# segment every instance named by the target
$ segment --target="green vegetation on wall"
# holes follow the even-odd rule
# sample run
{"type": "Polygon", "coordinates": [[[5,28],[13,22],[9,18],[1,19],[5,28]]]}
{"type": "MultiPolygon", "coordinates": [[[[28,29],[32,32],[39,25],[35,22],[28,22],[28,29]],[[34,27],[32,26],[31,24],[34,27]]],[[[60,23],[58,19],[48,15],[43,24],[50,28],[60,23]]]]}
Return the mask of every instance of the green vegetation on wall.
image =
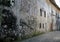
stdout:
{"type": "Polygon", "coordinates": [[[10,1],[11,0],[0,0],[0,5],[2,5],[10,7],[11,6],[10,1]]]}

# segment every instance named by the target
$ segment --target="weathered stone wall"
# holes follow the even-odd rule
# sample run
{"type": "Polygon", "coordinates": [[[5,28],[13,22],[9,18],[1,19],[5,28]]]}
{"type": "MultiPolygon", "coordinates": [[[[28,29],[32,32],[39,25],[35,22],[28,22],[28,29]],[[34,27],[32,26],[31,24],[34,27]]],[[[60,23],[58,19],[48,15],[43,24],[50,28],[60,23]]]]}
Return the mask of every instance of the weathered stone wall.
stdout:
{"type": "Polygon", "coordinates": [[[56,30],[56,17],[55,16],[56,16],[56,10],[51,5],[47,4],[48,2],[46,0],[37,0],[37,6],[38,8],[37,9],[38,9],[38,14],[37,14],[38,17],[37,17],[39,23],[42,23],[43,24],[44,23],[45,24],[45,28],[44,29],[42,24],[42,28],[39,28],[40,31],[50,31],[51,29],[56,30]],[[42,9],[43,11],[46,11],[46,17],[44,17],[44,12],[43,13],[42,16],[40,16],[40,9],[42,9]],[[53,10],[53,13],[52,13],[53,10]],[[52,14],[54,14],[52,15],[52,14]],[[53,21],[53,23],[52,22],[53,21]],[[54,16],[53,16],[54,15],[54,16]]]}
{"type": "Polygon", "coordinates": [[[15,0],[15,4],[12,8],[12,9],[14,13],[17,17],[17,22],[18,28],[20,32],[20,36],[21,34],[22,33],[24,34],[22,35],[29,34],[30,34],[37,29],[37,4],[36,6],[37,2],[36,0],[15,0]],[[22,21],[22,25],[21,22],[20,21],[22,21]]]}
{"type": "MultiPolygon", "coordinates": [[[[44,31],[49,31],[51,28],[52,19],[51,14],[51,8],[52,10],[51,6],[46,3],[46,0],[14,0],[14,5],[11,1],[11,5],[12,3],[13,5],[9,7],[5,6],[2,8],[9,10],[11,11],[9,12],[13,12],[13,15],[15,15],[17,19],[16,22],[17,27],[18,31],[17,33],[20,34],[18,35],[22,37],[30,34],[32,35],[33,32],[41,31],[46,32],[44,31]],[[46,17],[44,17],[44,11],[41,17],[40,14],[40,9],[43,9],[41,10],[46,11],[46,17]],[[44,29],[42,24],[42,28],[39,28],[40,24],[39,26],[40,23],[44,24],[44,29]]],[[[53,19],[55,18],[54,16],[53,19]]],[[[55,24],[55,21],[54,22],[55,24]]]]}
{"type": "Polygon", "coordinates": [[[46,0],[39,0],[37,1],[38,13],[38,17],[39,23],[44,24],[45,25],[43,29],[43,24],[41,29],[40,27],[39,30],[41,31],[45,31],[43,32],[48,31],[49,31],[50,27],[51,17],[51,13],[50,15],[51,8],[50,10],[51,7],[47,5],[46,0]],[[40,8],[41,10],[42,8],[43,12],[42,16],[40,16],[40,8]],[[44,17],[44,10],[46,12],[46,17],[44,17]]]}

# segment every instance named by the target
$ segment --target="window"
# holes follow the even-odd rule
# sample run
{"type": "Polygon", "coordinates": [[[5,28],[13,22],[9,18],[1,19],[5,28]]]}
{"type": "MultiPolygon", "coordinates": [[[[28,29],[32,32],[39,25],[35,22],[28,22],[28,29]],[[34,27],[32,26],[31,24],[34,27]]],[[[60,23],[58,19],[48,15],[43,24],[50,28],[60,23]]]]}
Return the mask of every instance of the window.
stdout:
{"type": "Polygon", "coordinates": [[[57,12],[56,15],[57,17],[57,12]]]}
{"type": "Polygon", "coordinates": [[[46,17],[46,11],[44,11],[44,17],[46,17]]]}
{"type": "Polygon", "coordinates": [[[41,22],[40,24],[40,29],[41,27],[41,22]]]}
{"type": "Polygon", "coordinates": [[[51,10],[51,13],[54,14],[54,12],[55,11],[51,10]]]}
{"type": "Polygon", "coordinates": [[[43,23],[43,27],[44,29],[44,25],[43,23]]]}
{"type": "Polygon", "coordinates": [[[42,16],[42,9],[40,9],[40,16],[42,16]]]}
{"type": "Polygon", "coordinates": [[[59,20],[59,16],[58,14],[58,18],[59,20]]]}

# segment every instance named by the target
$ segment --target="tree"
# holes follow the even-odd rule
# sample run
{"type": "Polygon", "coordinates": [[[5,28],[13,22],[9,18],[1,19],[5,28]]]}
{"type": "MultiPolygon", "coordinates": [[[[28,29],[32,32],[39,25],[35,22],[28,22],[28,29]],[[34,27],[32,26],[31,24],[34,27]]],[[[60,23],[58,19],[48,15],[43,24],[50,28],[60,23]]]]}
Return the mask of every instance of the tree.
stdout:
{"type": "Polygon", "coordinates": [[[0,39],[4,40],[8,38],[11,40],[17,39],[15,38],[18,37],[17,34],[17,30],[16,19],[17,19],[15,15],[14,17],[14,15],[11,11],[10,13],[10,10],[3,9],[2,11],[2,15],[0,17],[2,17],[0,20],[3,20],[1,21],[0,34],[0,39]]]}
{"type": "Polygon", "coordinates": [[[0,0],[0,5],[2,5],[10,7],[11,6],[10,1],[11,0],[0,0]]]}
{"type": "Polygon", "coordinates": [[[4,9],[4,6],[8,8],[11,6],[10,1],[11,0],[0,0],[0,5],[2,5],[2,7],[3,7],[1,12],[0,13],[1,13],[0,16],[0,40],[3,40],[0,42],[4,41],[5,42],[4,40],[9,39],[9,40],[13,40],[17,38],[15,37],[18,37],[18,31],[16,23],[16,19],[17,19],[13,12],[12,13],[11,9],[4,9]]]}

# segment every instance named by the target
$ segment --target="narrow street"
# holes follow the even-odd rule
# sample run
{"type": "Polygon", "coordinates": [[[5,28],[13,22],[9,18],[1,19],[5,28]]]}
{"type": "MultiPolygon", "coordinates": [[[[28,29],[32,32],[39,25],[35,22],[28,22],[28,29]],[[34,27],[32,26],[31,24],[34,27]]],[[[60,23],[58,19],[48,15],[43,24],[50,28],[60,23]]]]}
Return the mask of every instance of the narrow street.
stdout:
{"type": "Polygon", "coordinates": [[[48,33],[38,36],[28,39],[21,41],[22,42],[60,42],[60,31],[54,31],[56,32],[52,32],[48,33]]]}

